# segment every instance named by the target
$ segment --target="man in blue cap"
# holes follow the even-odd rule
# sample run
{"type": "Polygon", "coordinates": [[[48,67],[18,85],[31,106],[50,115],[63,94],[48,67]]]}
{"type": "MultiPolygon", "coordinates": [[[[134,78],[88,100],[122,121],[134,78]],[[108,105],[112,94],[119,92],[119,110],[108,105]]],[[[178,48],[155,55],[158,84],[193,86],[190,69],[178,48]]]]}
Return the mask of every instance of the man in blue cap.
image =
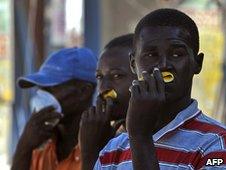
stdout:
{"type": "MultiPolygon", "coordinates": [[[[89,49],[85,48],[70,48],[64,49],[50,55],[40,68],[38,72],[18,79],[18,85],[22,88],[38,87],[38,98],[43,97],[45,107],[40,110],[36,109],[27,123],[20,139],[18,143],[12,166],[13,170],[17,169],[29,170],[27,169],[38,170],[52,170],[56,169],[60,170],[71,169],[80,169],[80,151],[77,146],[79,125],[80,118],[83,111],[92,104],[92,97],[95,90],[96,83],[95,74],[97,59],[89,49]],[[55,102],[53,102],[44,98],[51,95],[55,102]],[[54,103],[58,103],[58,108],[53,104],[54,103]]],[[[33,103],[37,104],[38,102],[33,103]]]]}

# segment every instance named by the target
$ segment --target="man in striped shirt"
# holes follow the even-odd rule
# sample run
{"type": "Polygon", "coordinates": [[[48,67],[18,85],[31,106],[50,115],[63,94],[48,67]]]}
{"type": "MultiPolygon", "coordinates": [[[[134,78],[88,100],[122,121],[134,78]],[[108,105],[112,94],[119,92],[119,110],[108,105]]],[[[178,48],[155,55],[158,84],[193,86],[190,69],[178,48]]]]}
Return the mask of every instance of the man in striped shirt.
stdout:
{"type": "Polygon", "coordinates": [[[185,14],[175,9],[159,9],[148,14],[140,20],[135,29],[134,44],[134,51],[131,55],[130,61],[132,70],[138,77],[139,81],[134,80],[130,89],[131,93],[127,115],[126,125],[128,133],[124,133],[110,141],[100,153],[94,169],[116,169],[120,170],[139,169],[168,169],[172,170],[177,169],[226,169],[226,130],[224,126],[202,113],[198,108],[198,102],[191,98],[192,80],[194,75],[201,72],[204,54],[199,52],[199,35],[197,27],[193,20],[185,14]]]}

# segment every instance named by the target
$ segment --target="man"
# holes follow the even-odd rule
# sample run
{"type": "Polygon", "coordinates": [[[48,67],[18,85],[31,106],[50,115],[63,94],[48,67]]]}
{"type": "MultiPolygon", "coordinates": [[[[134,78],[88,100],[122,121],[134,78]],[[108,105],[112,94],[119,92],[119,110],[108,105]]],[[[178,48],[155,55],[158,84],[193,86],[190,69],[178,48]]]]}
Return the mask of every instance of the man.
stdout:
{"type": "Polygon", "coordinates": [[[192,80],[194,75],[200,73],[204,56],[203,53],[199,53],[199,36],[197,27],[193,20],[185,14],[175,9],[159,9],[148,14],[140,20],[135,29],[134,42],[134,53],[132,53],[130,62],[133,72],[136,73],[140,81],[133,81],[131,88],[131,96],[127,113],[126,124],[128,133],[122,134],[116,138],[112,139],[101,152],[94,169],[143,169],[206,169],[226,169],[226,131],[223,125],[208,117],[198,109],[198,105],[197,101],[191,98],[192,80]]]}
{"type": "Polygon", "coordinates": [[[95,74],[97,59],[89,49],[85,48],[70,48],[64,49],[50,55],[42,65],[38,72],[19,79],[18,82],[21,88],[36,87],[52,94],[59,102],[63,112],[60,115],[53,106],[46,107],[37,112],[33,113],[30,119],[27,123],[17,146],[16,152],[13,161],[12,170],[57,170],[80,169],[80,151],[77,145],[78,141],[78,134],[80,118],[82,113],[86,108],[91,106],[93,93],[94,93],[96,84],[95,74]]]}
{"type": "Polygon", "coordinates": [[[132,50],[133,38],[133,34],[128,34],[121,36],[117,37],[110,41],[105,47],[100,57],[98,64],[96,73],[97,83],[97,90],[99,94],[98,99],[97,97],[96,107],[92,107],[82,115],[81,121],[80,134],[80,139],[82,158],[82,170],[89,170],[93,168],[99,152],[102,148],[109,140],[110,138],[114,137],[116,131],[121,124],[125,125],[125,119],[128,106],[128,102],[130,97],[129,87],[131,83],[136,77],[131,71],[129,63],[129,54],[132,50]],[[108,97],[104,99],[102,95],[111,90],[114,90],[118,96],[114,99],[108,97]],[[116,122],[112,128],[110,122],[112,120],[116,122]]]}

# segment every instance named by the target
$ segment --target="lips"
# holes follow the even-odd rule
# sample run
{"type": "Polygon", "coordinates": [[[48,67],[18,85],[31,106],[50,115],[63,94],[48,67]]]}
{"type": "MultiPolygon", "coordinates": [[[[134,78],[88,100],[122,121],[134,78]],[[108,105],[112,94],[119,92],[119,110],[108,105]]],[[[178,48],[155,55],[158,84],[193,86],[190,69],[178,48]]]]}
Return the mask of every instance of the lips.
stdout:
{"type": "Polygon", "coordinates": [[[115,90],[112,89],[112,90],[105,91],[105,92],[101,94],[102,98],[105,99],[108,97],[113,98],[111,99],[116,99],[117,98],[117,94],[115,90]]]}
{"type": "MultiPolygon", "coordinates": [[[[166,72],[161,72],[163,79],[165,83],[169,83],[173,81],[174,79],[174,75],[170,72],[164,71],[166,72]]],[[[143,76],[139,77],[138,78],[139,81],[144,81],[144,80],[143,76]]]]}

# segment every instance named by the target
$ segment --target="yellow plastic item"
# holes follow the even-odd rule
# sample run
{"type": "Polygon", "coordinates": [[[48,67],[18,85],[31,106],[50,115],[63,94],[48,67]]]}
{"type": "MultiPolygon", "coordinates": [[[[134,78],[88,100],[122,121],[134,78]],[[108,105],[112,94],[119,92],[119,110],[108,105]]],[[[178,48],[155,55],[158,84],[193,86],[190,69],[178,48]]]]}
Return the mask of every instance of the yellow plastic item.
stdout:
{"type": "Polygon", "coordinates": [[[162,76],[165,83],[168,83],[173,81],[174,79],[174,75],[172,73],[168,72],[162,72],[162,76]]]}
{"type": "Polygon", "coordinates": [[[106,92],[102,94],[102,96],[105,100],[108,96],[109,97],[113,99],[117,98],[117,92],[116,94],[115,90],[111,89],[113,90],[107,91],[106,92]]]}
{"type": "Polygon", "coordinates": [[[140,81],[144,81],[144,79],[142,75],[138,77],[139,82],[140,81]]]}
{"type": "MultiPolygon", "coordinates": [[[[165,83],[168,83],[173,81],[174,79],[174,75],[172,73],[168,72],[162,72],[162,76],[165,83]]],[[[141,77],[138,77],[139,82],[140,81],[144,81],[144,80],[143,76],[139,76],[141,77]]]]}

